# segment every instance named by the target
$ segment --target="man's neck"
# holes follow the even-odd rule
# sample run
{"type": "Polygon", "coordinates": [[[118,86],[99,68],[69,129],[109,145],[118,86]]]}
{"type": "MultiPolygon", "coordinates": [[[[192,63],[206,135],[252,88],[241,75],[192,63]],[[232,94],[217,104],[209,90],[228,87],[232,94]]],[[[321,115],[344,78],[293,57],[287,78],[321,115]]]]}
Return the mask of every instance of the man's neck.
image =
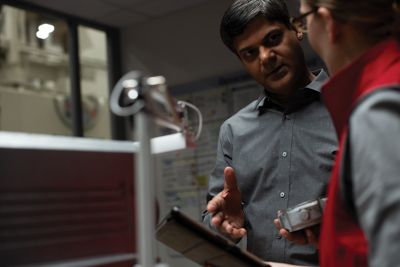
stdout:
{"type": "Polygon", "coordinates": [[[307,69],[306,70],[306,75],[302,75],[303,79],[299,80],[294,86],[295,90],[291,91],[291,93],[287,95],[274,94],[269,92],[268,91],[268,96],[270,97],[273,102],[283,107],[283,108],[287,108],[290,101],[293,96],[297,90],[305,87],[312,81],[317,77],[312,73],[312,72],[307,69]]]}

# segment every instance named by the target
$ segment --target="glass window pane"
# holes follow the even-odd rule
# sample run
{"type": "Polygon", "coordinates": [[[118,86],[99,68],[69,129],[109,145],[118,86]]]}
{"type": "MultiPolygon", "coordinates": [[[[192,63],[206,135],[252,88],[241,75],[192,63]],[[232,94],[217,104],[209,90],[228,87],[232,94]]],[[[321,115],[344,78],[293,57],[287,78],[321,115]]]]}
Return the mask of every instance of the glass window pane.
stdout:
{"type": "Polygon", "coordinates": [[[69,101],[70,92],[69,73],[69,61],[67,44],[68,38],[68,28],[65,22],[47,15],[8,6],[2,4],[0,14],[0,130],[63,135],[71,135],[71,113],[69,101]]]}
{"type": "Polygon", "coordinates": [[[79,38],[79,52],[81,68],[81,81],[82,103],[84,130],[84,137],[104,138],[111,139],[111,129],[110,114],[108,102],[109,96],[108,71],[107,62],[107,49],[106,32],[83,26],[79,26],[78,30],[79,38]]]}

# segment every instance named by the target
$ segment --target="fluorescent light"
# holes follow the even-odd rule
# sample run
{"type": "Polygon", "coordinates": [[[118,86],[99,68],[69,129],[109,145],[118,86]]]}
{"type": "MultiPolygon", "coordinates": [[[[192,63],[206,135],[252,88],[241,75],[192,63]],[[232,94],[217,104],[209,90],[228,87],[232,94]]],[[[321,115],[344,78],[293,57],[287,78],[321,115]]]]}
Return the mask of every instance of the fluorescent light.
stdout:
{"type": "Polygon", "coordinates": [[[51,33],[53,32],[55,28],[54,26],[50,24],[44,23],[45,24],[41,24],[38,28],[39,31],[42,31],[46,32],[51,33]]]}
{"type": "Polygon", "coordinates": [[[40,39],[45,39],[49,37],[49,32],[41,31],[37,31],[36,33],[36,37],[40,39]]]}

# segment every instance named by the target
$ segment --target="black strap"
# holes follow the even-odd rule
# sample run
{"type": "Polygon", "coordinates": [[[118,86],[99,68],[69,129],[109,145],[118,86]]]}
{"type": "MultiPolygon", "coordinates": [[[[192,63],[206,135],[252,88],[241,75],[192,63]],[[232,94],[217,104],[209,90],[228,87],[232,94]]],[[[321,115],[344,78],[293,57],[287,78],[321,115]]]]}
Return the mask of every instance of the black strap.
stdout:
{"type": "Polygon", "coordinates": [[[350,128],[349,128],[347,137],[345,141],[344,151],[341,164],[340,177],[340,189],[342,200],[349,213],[354,215],[356,219],[356,209],[354,201],[353,191],[352,172],[351,148],[350,141],[350,128]]]}

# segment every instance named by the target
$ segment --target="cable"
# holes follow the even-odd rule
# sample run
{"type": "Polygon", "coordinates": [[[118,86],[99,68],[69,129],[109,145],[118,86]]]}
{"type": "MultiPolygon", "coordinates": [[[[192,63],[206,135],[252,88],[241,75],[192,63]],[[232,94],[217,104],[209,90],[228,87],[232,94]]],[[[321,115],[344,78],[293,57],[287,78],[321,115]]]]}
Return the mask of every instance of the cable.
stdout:
{"type": "MultiPolygon", "coordinates": [[[[124,75],[117,83],[114,87],[110,97],[110,107],[111,111],[117,115],[122,116],[129,116],[135,114],[145,107],[145,103],[144,99],[139,98],[131,105],[126,107],[122,107],[119,102],[121,95],[126,88],[133,88],[131,89],[136,90],[140,93],[140,84],[143,77],[139,71],[131,71],[124,75]],[[124,85],[124,82],[131,82],[130,86],[124,85]]],[[[180,100],[176,103],[183,108],[186,106],[192,109],[197,113],[198,117],[198,125],[197,132],[195,136],[195,140],[198,140],[201,134],[203,125],[203,118],[200,110],[194,105],[190,103],[185,101],[180,100]]]]}
{"type": "Polygon", "coordinates": [[[200,110],[194,105],[188,102],[182,100],[178,100],[180,101],[177,101],[177,104],[181,105],[183,109],[186,105],[187,106],[191,108],[198,114],[198,120],[199,122],[197,132],[195,136],[195,140],[198,140],[201,134],[202,130],[203,122],[203,118],[200,110]]]}

